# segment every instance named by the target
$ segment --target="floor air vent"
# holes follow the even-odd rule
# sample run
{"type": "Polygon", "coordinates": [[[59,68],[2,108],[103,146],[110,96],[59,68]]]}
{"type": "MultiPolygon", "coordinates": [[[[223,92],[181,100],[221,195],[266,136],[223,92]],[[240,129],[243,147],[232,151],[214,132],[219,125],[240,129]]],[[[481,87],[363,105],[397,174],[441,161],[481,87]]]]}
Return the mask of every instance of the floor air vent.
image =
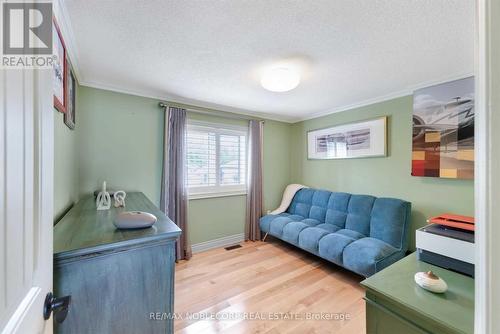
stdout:
{"type": "Polygon", "coordinates": [[[228,251],[235,249],[243,247],[242,246],[238,244],[236,245],[230,246],[223,248],[228,251]]]}

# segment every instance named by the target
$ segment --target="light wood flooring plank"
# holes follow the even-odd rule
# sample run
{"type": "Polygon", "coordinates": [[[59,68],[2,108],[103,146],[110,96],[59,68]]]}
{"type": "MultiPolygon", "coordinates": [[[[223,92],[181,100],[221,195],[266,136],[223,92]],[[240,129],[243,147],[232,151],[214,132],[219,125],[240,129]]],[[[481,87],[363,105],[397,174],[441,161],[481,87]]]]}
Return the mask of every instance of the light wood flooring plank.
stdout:
{"type": "Polygon", "coordinates": [[[175,332],[187,334],[205,334],[222,333],[226,334],[281,333],[321,333],[360,334],[365,333],[365,306],[362,298],[364,293],[359,284],[362,278],[328,262],[276,239],[270,238],[265,242],[244,242],[240,248],[229,251],[222,249],[216,249],[194,255],[190,261],[182,261],[176,265],[175,312],[183,318],[174,321],[175,332]],[[337,316],[348,315],[350,319],[338,320],[321,320],[321,317],[333,317],[337,316]],[[213,316],[218,315],[218,319],[207,319],[200,315],[213,316]],[[314,316],[316,320],[306,319],[314,316]],[[185,315],[192,315],[191,320],[185,315]]]}

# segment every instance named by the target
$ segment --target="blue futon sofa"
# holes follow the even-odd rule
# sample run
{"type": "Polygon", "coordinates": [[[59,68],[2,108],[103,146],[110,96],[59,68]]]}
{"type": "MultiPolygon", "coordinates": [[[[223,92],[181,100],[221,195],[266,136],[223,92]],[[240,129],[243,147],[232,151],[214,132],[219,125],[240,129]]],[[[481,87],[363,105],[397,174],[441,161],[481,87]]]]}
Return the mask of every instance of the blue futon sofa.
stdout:
{"type": "Polygon", "coordinates": [[[359,195],[306,188],[299,190],[295,195],[287,212],[276,215],[265,215],[260,220],[261,231],[283,240],[363,276],[368,277],[404,257],[408,247],[408,233],[410,221],[411,203],[399,199],[387,198],[378,198],[367,195],[359,195]]]}

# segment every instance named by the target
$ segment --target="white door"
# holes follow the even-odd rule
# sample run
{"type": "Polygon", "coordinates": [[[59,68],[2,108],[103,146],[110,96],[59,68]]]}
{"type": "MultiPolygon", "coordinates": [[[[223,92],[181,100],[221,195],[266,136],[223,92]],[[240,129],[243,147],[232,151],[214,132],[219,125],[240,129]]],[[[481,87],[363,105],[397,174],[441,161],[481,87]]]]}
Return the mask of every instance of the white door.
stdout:
{"type": "Polygon", "coordinates": [[[45,321],[43,315],[43,308],[45,297],[52,288],[52,242],[53,186],[53,119],[51,70],[38,70],[0,69],[0,329],[1,333],[52,333],[52,319],[45,321]]]}

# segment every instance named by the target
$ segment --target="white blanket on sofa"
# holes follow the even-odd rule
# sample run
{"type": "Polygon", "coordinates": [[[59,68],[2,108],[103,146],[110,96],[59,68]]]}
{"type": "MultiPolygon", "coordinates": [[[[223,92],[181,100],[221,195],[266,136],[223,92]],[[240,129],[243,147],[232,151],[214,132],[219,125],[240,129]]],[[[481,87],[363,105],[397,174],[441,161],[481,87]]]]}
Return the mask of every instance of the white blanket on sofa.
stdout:
{"type": "Polygon", "coordinates": [[[291,184],[286,187],[286,188],[284,192],[280,206],[276,209],[273,211],[269,213],[275,215],[285,212],[290,205],[294,196],[298,190],[305,188],[309,188],[308,187],[300,184],[291,184]]]}

